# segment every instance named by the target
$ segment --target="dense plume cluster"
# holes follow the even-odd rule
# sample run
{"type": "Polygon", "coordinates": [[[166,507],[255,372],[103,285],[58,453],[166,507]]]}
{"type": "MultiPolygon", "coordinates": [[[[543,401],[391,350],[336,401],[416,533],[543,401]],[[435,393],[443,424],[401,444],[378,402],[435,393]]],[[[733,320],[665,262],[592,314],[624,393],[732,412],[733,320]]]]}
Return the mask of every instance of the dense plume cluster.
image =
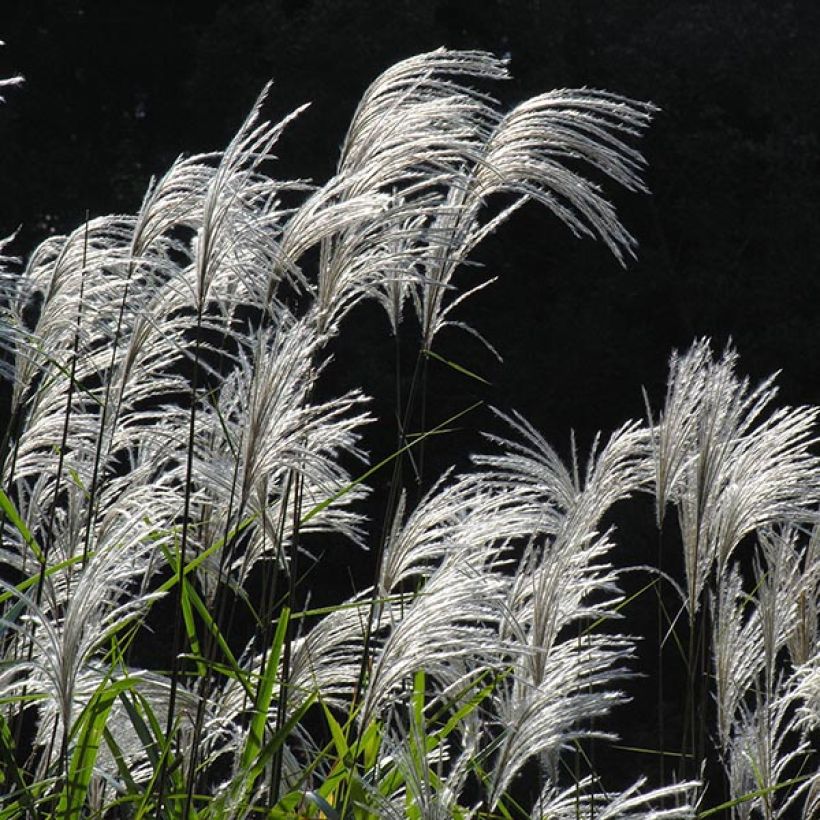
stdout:
{"type": "MultiPolygon", "coordinates": [[[[820,535],[815,529],[820,489],[814,408],[773,409],[773,379],[755,388],[738,376],[734,350],[716,355],[707,339],[672,358],[666,402],[644,422],[629,422],[568,466],[524,418],[505,410],[470,472],[445,472],[414,505],[397,491],[382,544],[358,509],[367,487],[350,466],[365,461],[360,430],[375,420],[360,390],[320,402],[315,386],[330,363],[327,350],[354,306],[369,299],[384,307],[395,335],[409,309],[417,315],[423,357],[472,291],[461,289],[457,273],[475,246],[527,201],[537,201],[579,235],[599,237],[620,260],[635,247],[607,199],[579,170],[585,166],[631,190],[641,190],[641,156],[628,142],[647,126],[653,107],[591,89],[550,91],[504,112],[483,87],[507,76],[505,62],[487,53],[439,50],[389,68],[365,93],[343,143],[336,174],[323,185],[278,180],[268,172],[274,144],[299,111],[274,126],[262,119],[259,102],[225,152],[181,158],[148,189],[137,215],[96,218],[37,247],[22,269],[6,258],[0,282],[0,374],[10,387],[10,422],[2,443],[2,618],[0,622],[4,810],[35,817],[87,809],[93,816],[236,817],[383,817],[686,818],[706,808],[702,761],[711,756],[726,780],[717,786],[737,817],[817,816],[820,794],[815,742],[820,722],[820,535]],[[654,496],[659,528],[676,512],[686,577],[670,578],[656,566],[653,581],[676,589],[678,611],[666,612],[668,632],[690,637],[681,661],[690,681],[689,722],[678,743],[688,762],[653,789],[643,779],[615,789],[583,756],[593,746],[600,761],[615,739],[604,720],[624,699],[622,680],[637,672],[619,566],[606,516],[615,503],[642,493],[654,496]],[[297,596],[310,533],[373,549],[373,586],[324,611],[300,612],[297,596]],[[175,620],[170,658],[151,666],[152,612],[168,604],[175,620]],[[253,616],[254,632],[241,647],[230,629],[238,609],[253,616]],[[715,724],[706,732],[700,720],[715,702],[715,724]],[[485,207],[498,194],[508,196],[502,209],[485,207]]],[[[396,459],[425,442],[403,438],[396,459]]]]}

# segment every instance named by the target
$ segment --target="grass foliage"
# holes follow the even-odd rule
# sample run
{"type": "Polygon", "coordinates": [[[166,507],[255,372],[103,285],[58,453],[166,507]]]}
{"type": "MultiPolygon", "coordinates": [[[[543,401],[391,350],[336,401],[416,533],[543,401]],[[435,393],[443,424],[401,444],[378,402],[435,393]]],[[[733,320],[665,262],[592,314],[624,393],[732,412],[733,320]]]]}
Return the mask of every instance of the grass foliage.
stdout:
{"type": "MultiPolygon", "coordinates": [[[[10,386],[10,423],[2,442],[0,680],[1,817],[647,818],[815,816],[820,810],[815,740],[820,716],[820,535],[815,528],[820,490],[815,408],[775,409],[772,379],[755,388],[738,375],[735,352],[714,353],[706,339],[672,359],[665,404],[599,440],[588,457],[566,465],[526,419],[504,410],[468,472],[448,472],[421,492],[398,469],[457,419],[429,421],[421,437],[403,434],[427,415],[423,373],[442,330],[459,322],[460,270],[474,248],[526,201],[538,202],[577,234],[599,238],[622,260],[635,244],[588,173],[640,191],[642,159],[631,143],[649,122],[653,107],[590,89],[551,91],[504,111],[485,89],[507,75],[506,64],[488,53],[438,50],[392,66],[365,92],[342,146],[336,175],[322,185],[274,178],[270,161],[279,136],[300,111],[274,125],[262,119],[259,102],[225,152],[181,158],[148,189],[138,213],[90,219],[70,235],[46,239],[22,267],[7,258],[2,276],[2,376],[10,386]],[[384,308],[394,335],[417,326],[419,358],[411,388],[400,396],[397,452],[368,470],[359,432],[374,419],[361,391],[318,400],[331,344],[353,308],[365,300],[384,308]],[[635,783],[612,783],[605,762],[618,746],[609,719],[625,699],[623,682],[638,671],[628,615],[634,606],[657,607],[659,661],[677,675],[685,717],[664,729],[664,675],[645,690],[647,715],[658,714],[657,743],[635,783]],[[658,563],[647,555],[645,594],[628,597],[608,515],[614,504],[641,493],[654,497],[659,535],[658,563]],[[349,600],[310,611],[311,543],[370,546],[374,581],[349,600]],[[395,470],[382,538],[359,510],[375,470],[395,470]]],[[[454,362],[453,380],[473,375],[454,362]]]]}

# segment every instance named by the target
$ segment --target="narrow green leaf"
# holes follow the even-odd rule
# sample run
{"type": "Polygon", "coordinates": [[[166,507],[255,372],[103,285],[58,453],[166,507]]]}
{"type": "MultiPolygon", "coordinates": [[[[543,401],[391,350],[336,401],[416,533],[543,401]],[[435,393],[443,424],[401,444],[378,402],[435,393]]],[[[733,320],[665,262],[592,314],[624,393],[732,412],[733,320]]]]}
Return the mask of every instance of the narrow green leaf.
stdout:
{"type": "MultiPolygon", "coordinates": [[[[627,598],[621,601],[613,608],[612,612],[619,612],[639,597],[648,590],[656,586],[658,580],[653,580],[627,598]]],[[[582,637],[591,633],[612,616],[605,616],[597,619],[585,628],[581,633],[582,637]]]]}
{"type": "Polygon", "coordinates": [[[491,385],[491,382],[457,363],[447,359],[429,349],[426,349],[422,352],[428,357],[438,361],[446,365],[454,370],[475,380],[485,385],[491,385]]]}
{"type": "Polygon", "coordinates": [[[447,738],[457,726],[485,700],[492,694],[496,686],[496,682],[494,681],[468,698],[450,717],[442,728],[436,731],[435,736],[439,742],[447,738]]]}
{"type": "MultiPolygon", "coordinates": [[[[255,521],[258,516],[255,513],[250,515],[229,531],[225,537],[219,539],[201,552],[185,565],[183,572],[186,576],[194,571],[212,555],[224,547],[224,545],[243,531],[255,521]]],[[[171,590],[176,584],[178,580],[177,573],[174,577],[170,578],[160,585],[157,591],[163,593],[171,590]]]]}
{"type": "Polygon", "coordinates": [[[19,514],[14,504],[3,489],[0,487],[0,509],[6,516],[11,523],[19,532],[27,546],[31,549],[38,561],[42,564],[46,564],[44,552],[34,538],[19,514]]]}
{"type": "Polygon", "coordinates": [[[3,617],[0,621],[0,638],[4,634],[6,630],[12,626],[20,615],[26,609],[27,603],[25,598],[20,598],[15,603],[3,617]]]}
{"type": "Polygon", "coordinates": [[[744,803],[769,794],[807,780],[811,776],[807,775],[803,775],[782,782],[769,787],[762,788],[745,794],[737,798],[701,812],[697,813],[697,820],[721,813],[744,803]]]}
{"type": "Polygon", "coordinates": [[[79,817],[86,802],[87,791],[92,775],[103,733],[112,704],[120,692],[132,688],[136,681],[133,677],[115,681],[104,680],[96,690],[83,710],[76,724],[80,726],[76,745],[70,761],[67,781],[59,799],[56,811],[58,817],[70,818],[79,817]]]}
{"type": "Polygon", "coordinates": [[[419,669],[414,675],[412,700],[413,716],[416,725],[420,728],[424,726],[424,707],[425,697],[426,677],[423,669],[419,669]]]}
{"type": "MultiPolygon", "coordinates": [[[[72,377],[70,368],[62,364],[40,348],[36,351],[41,354],[46,361],[54,366],[73,386],[77,390],[90,399],[99,406],[104,407],[103,402],[81,384],[76,378],[72,377]]],[[[56,379],[51,380],[56,382],[56,379]]]]}
{"type": "Polygon", "coordinates": [[[156,768],[159,757],[157,739],[152,735],[151,731],[139,711],[137,704],[132,701],[127,691],[119,694],[119,700],[123,703],[132,725],[140,741],[150,763],[156,768]]]}
{"type": "Polygon", "coordinates": [[[187,793],[182,787],[180,776],[181,763],[180,759],[171,759],[173,755],[172,749],[177,723],[173,731],[166,738],[153,711],[145,698],[140,698],[141,705],[145,712],[153,734],[156,739],[159,752],[151,779],[145,788],[143,798],[135,814],[135,820],[141,820],[145,817],[156,817],[154,793],[157,782],[163,771],[170,778],[172,789],[166,796],[167,801],[163,807],[164,812],[163,817],[172,818],[181,817],[181,813],[171,798],[175,794],[180,794],[183,800],[187,797],[187,793]]]}
{"type": "Polygon", "coordinates": [[[75,485],[81,490],[86,500],[90,502],[90,495],[83,482],[78,472],[75,468],[69,466],[67,469],[70,477],[75,485]]]}
{"type": "Polygon", "coordinates": [[[225,657],[235,678],[245,690],[249,697],[253,699],[253,691],[247,675],[238,662],[225,639],[201,598],[187,580],[184,581],[188,591],[188,599],[215,639],[221,651],[225,657]]]}
{"type": "Polygon", "coordinates": [[[319,703],[324,712],[326,721],[335,747],[337,758],[341,761],[345,760],[349,754],[349,745],[344,731],[324,701],[319,697],[319,703]]]}
{"type": "MultiPolygon", "coordinates": [[[[190,599],[191,589],[191,585],[184,579],[180,597],[180,603],[182,611],[183,619],[189,644],[193,652],[194,656],[201,657],[202,653],[196,629],[193,612],[190,599]]],[[[206,669],[203,663],[199,660],[196,661],[197,673],[200,677],[205,677],[206,673],[206,669]]]]}
{"type": "Polygon", "coordinates": [[[363,758],[364,767],[365,771],[370,771],[375,767],[378,760],[381,747],[382,735],[380,724],[372,720],[368,727],[361,736],[358,743],[360,753],[363,758]]]}
{"type": "MultiPolygon", "coordinates": [[[[183,573],[183,586],[184,598],[200,617],[216,641],[218,646],[228,662],[234,677],[243,687],[250,698],[255,697],[246,674],[242,669],[216,623],[199,595],[183,573]]],[[[178,579],[178,564],[174,556],[166,549],[165,554],[174,575],[178,579]]]]}
{"type": "Polygon", "coordinates": [[[133,795],[137,795],[141,793],[131,775],[131,771],[119,745],[106,725],[103,730],[103,737],[111,753],[117,767],[117,770],[125,785],[128,794],[133,795]]]}
{"type": "MultiPolygon", "coordinates": [[[[285,723],[260,750],[252,764],[247,770],[240,769],[225,796],[212,803],[214,817],[227,817],[228,803],[235,812],[238,806],[247,809],[243,804],[247,801],[255,783],[262,774],[273,756],[280,748],[297,725],[301,722],[309,708],[314,704],[316,698],[315,693],[310,695],[301,706],[294,711],[285,723]]],[[[275,806],[272,810],[268,810],[267,817],[293,817],[283,813],[275,806]]],[[[291,805],[292,795],[286,795],[283,799],[291,805]]]]}
{"type": "Polygon", "coordinates": [[[483,404],[482,400],[478,401],[426,432],[421,434],[411,442],[400,448],[364,472],[360,476],[333,495],[316,505],[301,518],[301,525],[305,524],[333,503],[341,498],[358,485],[419,443],[483,404]]]}
{"type": "Polygon", "coordinates": [[[259,682],[254,707],[254,713],[240,761],[240,768],[244,770],[250,769],[256,759],[263,744],[265,729],[267,725],[268,713],[279,669],[279,661],[286,636],[289,614],[289,609],[286,605],[281,611],[273,641],[268,657],[264,673],[259,682]]]}
{"type": "MultiPolygon", "coordinates": [[[[8,591],[0,594],[0,606],[13,597],[18,597],[15,593],[23,593],[28,589],[36,585],[40,582],[41,576],[47,578],[83,561],[82,554],[72,557],[53,565],[49,566],[44,573],[38,572],[13,587],[8,587],[8,591]]],[[[87,561],[96,553],[89,551],[86,556],[87,561]]]]}

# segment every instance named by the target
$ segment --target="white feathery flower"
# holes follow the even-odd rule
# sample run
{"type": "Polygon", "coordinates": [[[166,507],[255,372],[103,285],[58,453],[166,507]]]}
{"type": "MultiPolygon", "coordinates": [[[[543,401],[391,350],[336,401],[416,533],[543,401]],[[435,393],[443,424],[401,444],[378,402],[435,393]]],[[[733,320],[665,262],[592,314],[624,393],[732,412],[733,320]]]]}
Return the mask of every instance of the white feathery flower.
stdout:
{"type": "Polygon", "coordinates": [[[713,360],[709,340],[700,340],[683,359],[675,356],[672,360],[665,408],[653,430],[652,440],[659,522],[663,521],[665,505],[670,501],[677,509],[683,541],[687,586],[686,606],[691,619],[697,613],[710,570],[716,566],[719,575],[724,572],[735,548],[746,534],[767,525],[812,520],[820,495],[817,477],[820,464],[809,448],[817,441],[814,425],[819,411],[815,408],[785,408],[763,415],[776,393],[772,376],[754,389],[734,375],[737,354],[731,348],[718,360],[713,360]]]}
{"type": "Polygon", "coordinates": [[[732,566],[724,575],[716,597],[711,597],[713,644],[716,692],[718,740],[725,751],[732,741],[731,733],[739,707],[765,665],[762,636],[760,610],[743,590],[741,577],[736,566],[732,566]]]}
{"type": "Polygon", "coordinates": [[[531,813],[532,820],[575,820],[580,817],[606,818],[606,820],[692,820],[697,816],[695,796],[699,784],[695,782],[686,782],[658,788],[645,792],[640,791],[646,781],[643,777],[623,792],[599,792],[594,790],[592,777],[586,777],[571,787],[560,790],[551,784],[547,785],[533,806],[531,813]],[[675,805],[665,807],[668,802],[675,805]]]}

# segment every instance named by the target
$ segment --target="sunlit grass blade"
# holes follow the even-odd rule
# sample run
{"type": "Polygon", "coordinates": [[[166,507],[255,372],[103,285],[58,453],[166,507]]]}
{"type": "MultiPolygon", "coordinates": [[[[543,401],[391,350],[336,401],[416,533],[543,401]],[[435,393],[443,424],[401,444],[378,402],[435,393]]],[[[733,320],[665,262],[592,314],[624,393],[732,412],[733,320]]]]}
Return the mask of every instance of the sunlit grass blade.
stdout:
{"type": "Polygon", "coordinates": [[[206,673],[206,669],[201,659],[202,655],[199,639],[196,628],[191,600],[191,593],[192,587],[184,577],[180,598],[180,604],[189,645],[196,660],[197,673],[199,677],[204,677],[206,673]]]}
{"type": "MultiPolygon", "coordinates": [[[[196,642],[197,648],[199,645],[193,615],[194,611],[198,614],[223,654],[234,677],[242,685],[249,697],[253,697],[252,688],[247,675],[243,670],[210,612],[193,586],[187,579],[186,573],[177,573],[177,560],[170,552],[166,550],[166,557],[174,572],[174,584],[181,574],[183,579],[183,594],[180,598],[185,602],[183,611],[188,613],[186,618],[190,618],[190,625],[186,619],[186,627],[196,642]]],[[[201,653],[195,648],[194,656],[198,665],[203,664],[201,653]]]]}
{"type": "Polygon", "coordinates": [[[139,682],[131,677],[114,681],[104,680],[98,687],[83,710],[75,726],[77,733],[75,747],[70,760],[66,783],[61,793],[56,810],[57,817],[70,818],[80,815],[86,802],[87,794],[98,752],[111,708],[120,693],[131,689],[139,682]]]}
{"type": "Polygon", "coordinates": [[[20,516],[14,504],[8,496],[4,489],[0,488],[0,510],[21,535],[25,543],[34,554],[36,558],[42,565],[46,564],[45,553],[37,542],[20,516]]]}
{"type": "MultiPolygon", "coordinates": [[[[51,565],[46,568],[44,573],[39,572],[25,579],[14,586],[14,590],[19,593],[23,593],[40,582],[42,578],[49,578],[83,562],[83,555],[77,555],[51,565]]],[[[11,591],[0,592],[0,606],[13,597],[20,597],[11,591]]],[[[88,552],[86,558],[87,560],[94,556],[94,552],[88,552]]]]}
{"type": "Polygon", "coordinates": [[[256,695],[253,706],[253,716],[240,760],[240,768],[245,771],[249,770],[257,759],[262,748],[269,715],[269,711],[277,679],[280,673],[279,664],[287,634],[289,608],[285,605],[280,613],[272,643],[265,661],[265,669],[258,682],[256,695]]]}
{"type": "Polygon", "coordinates": [[[812,775],[804,775],[783,781],[774,785],[749,792],[729,801],[724,802],[718,805],[702,811],[698,812],[695,819],[699,820],[719,814],[722,814],[743,804],[751,801],[777,792],[785,788],[799,784],[809,779],[812,775]]]}
{"type": "Polygon", "coordinates": [[[475,380],[485,385],[491,385],[491,382],[461,365],[444,357],[430,349],[424,349],[424,355],[442,363],[459,373],[475,380]]]}
{"type": "MultiPolygon", "coordinates": [[[[315,702],[315,693],[308,696],[300,706],[296,708],[281,727],[273,733],[269,740],[260,748],[256,758],[247,770],[240,770],[228,788],[229,801],[231,805],[249,809],[248,801],[255,784],[264,773],[265,769],[279,751],[293,731],[301,722],[315,702]]],[[[218,817],[228,799],[228,795],[220,801],[215,801],[218,817]]],[[[274,806],[272,816],[276,816],[276,810],[274,806]]]]}

